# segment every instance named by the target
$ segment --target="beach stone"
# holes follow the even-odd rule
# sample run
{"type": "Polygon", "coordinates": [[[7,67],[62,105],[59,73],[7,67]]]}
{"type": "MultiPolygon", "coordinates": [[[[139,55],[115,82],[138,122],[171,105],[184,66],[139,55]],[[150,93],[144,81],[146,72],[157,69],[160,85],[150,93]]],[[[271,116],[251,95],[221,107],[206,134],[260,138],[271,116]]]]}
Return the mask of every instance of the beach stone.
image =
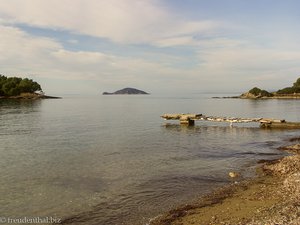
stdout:
{"type": "Polygon", "coordinates": [[[234,178],[240,177],[240,174],[237,172],[232,171],[228,173],[229,177],[234,178]]]}
{"type": "Polygon", "coordinates": [[[284,188],[287,190],[284,190],[288,193],[293,193],[293,196],[296,197],[297,197],[298,202],[300,199],[300,172],[296,173],[295,173],[287,177],[284,181],[284,188]]]}

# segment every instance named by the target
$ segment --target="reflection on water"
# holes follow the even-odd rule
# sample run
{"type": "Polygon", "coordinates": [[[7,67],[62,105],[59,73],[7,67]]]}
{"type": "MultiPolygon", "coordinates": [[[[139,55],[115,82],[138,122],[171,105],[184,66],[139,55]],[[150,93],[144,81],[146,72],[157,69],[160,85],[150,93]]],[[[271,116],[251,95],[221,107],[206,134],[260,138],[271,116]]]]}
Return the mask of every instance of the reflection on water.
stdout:
{"type": "Polygon", "coordinates": [[[40,101],[26,100],[2,99],[0,102],[0,129],[0,135],[6,135],[13,134],[11,135],[22,134],[25,132],[30,132],[33,127],[35,123],[39,122],[39,118],[34,117],[39,116],[38,112],[41,106],[42,102],[40,101]]]}
{"type": "Polygon", "coordinates": [[[296,101],[242,101],[229,99],[223,100],[192,96],[188,98],[167,98],[155,96],[111,96],[107,97],[101,96],[96,98],[70,97],[58,100],[27,101],[11,100],[0,100],[0,196],[0,215],[15,217],[28,216],[54,216],[63,218],[65,224],[144,224],[151,218],[176,205],[185,203],[230,181],[227,177],[228,171],[235,170],[247,175],[248,169],[261,159],[271,159],[280,157],[283,153],[276,149],[282,144],[282,139],[288,139],[296,135],[297,131],[286,131],[259,129],[257,124],[238,124],[232,127],[225,123],[196,122],[196,126],[181,126],[175,122],[166,124],[158,117],[164,113],[185,111],[214,115],[223,111],[224,116],[284,118],[291,121],[300,120],[298,113],[300,106],[296,101]]]}
{"type": "Polygon", "coordinates": [[[36,111],[41,106],[42,102],[42,100],[27,100],[9,99],[0,99],[0,113],[3,112],[5,112],[5,114],[12,113],[18,114],[21,113],[28,113],[36,111]]]}

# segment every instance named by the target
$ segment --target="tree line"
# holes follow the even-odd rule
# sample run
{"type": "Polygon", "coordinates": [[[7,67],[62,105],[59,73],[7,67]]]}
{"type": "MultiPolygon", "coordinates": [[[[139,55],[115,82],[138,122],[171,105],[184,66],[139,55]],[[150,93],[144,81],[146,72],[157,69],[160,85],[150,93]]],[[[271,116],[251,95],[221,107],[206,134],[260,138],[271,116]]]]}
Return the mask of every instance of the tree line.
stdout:
{"type": "Polygon", "coordinates": [[[275,95],[273,94],[295,94],[300,93],[300,79],[299,77],[295,83],[293,83],[293,86],[284,88],[277,91],[273,93],[271,93],[265,90],[263,90],[259,88],[255,87],[250,90],[249,89],[249,93],[253,94],[254,96],[265,97],[271,97],[275,95]]]}
{"type": "Polygon", "coordinates": [[[26,78],[12,77],[7,77],[3,75],[0,74],[0,96],[17,96],[21,94],[22,93],[34,93],[39,91],[41,92],[42,90],[41,85],[31,79],[26,78]]]}
{"type": "Polygon", "coordinates": [[[300,93],[300,79],[299,77],[295,83],[294,83],[292,87],[288,87],[281,89],[276,92],[278,94],[289,94],[300,93]]]}

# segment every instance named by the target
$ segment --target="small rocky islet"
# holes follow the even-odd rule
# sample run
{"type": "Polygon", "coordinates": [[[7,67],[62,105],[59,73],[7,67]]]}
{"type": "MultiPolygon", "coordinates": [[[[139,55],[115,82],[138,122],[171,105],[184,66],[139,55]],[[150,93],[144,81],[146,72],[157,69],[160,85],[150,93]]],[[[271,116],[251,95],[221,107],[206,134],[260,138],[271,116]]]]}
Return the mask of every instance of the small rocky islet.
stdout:
{"type": "Polygon", "coordinates": [[[146,95],[150,94],[146,92],[135,88],[131,88],[127,87],[129,88],[123,88],[123,89],[110,93],[112,92],[103,92],[103,95],[146,95]]]}

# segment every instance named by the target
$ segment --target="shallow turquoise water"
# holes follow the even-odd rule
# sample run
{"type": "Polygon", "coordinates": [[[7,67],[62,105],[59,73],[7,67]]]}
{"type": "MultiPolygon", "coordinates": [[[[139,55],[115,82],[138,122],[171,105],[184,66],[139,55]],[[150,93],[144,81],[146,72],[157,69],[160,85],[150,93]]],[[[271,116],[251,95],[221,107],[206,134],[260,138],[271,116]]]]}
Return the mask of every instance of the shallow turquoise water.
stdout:
{"type": "Polygon", "coordinates": [[[158,117],[164,113],[202,113],[206,115],[249,117],[264,117],[300,121],[300,100],[266,100],[212,99],[210,95],[195,95],[184,97],[174,97],[149,95],[143,96],[66,96],[62,99],[34,101],[16,101],[0,100],[0,216],[13,217],[55,216],[64,219],[66,224],[144,224],[151,218],[175,206],[189,201],[231,181],[227,177],[228,172],[232,170],[240,171],[246,176],[250,176],[249,170],[261,159],[279,158],[282,154],[277,148],[288,138],[299,135],[297,130],[269,130],[259,129],[257,124],[239,125],[231,128],[226,124],[196,122],[196,126],[192,127],[179,126],[177,122],[167,123],[158,117]]]}

